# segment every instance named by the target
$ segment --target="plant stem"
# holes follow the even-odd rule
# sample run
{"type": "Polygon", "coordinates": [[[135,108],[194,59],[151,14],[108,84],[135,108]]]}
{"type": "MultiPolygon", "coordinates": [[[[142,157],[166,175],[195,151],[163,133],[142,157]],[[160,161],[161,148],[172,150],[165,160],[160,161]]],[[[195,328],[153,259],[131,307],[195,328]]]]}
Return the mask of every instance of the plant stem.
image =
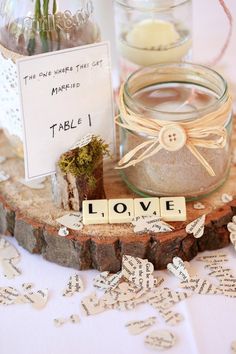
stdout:
{"type": "MultiPolygon", "coordinates": [[[[61,43],[60,30],[61,29],[57,28],[56,29],[58,40],[57,50],[60,50],[61,43]]],[[[53,0],[53,13],[54,17],[57,12],[57,0],[53,0]]]]}
{"type": "MultiPolygon", "coordinates": [[[[43,52],[47,52],[49,51],[48,40],[47,32],[44,27],[40,32],[40,40],[41,38],[43,52]]],[[[50,0],[43,0],[43,15],[44,19],[46,22],[47,24],[48,19],[49,1],[50,0]]],[[[42,19],[42,13],[41,15],[41,21],[42,19]]],[[[41,14],[41,11],[40,12],[41,14]]]]}

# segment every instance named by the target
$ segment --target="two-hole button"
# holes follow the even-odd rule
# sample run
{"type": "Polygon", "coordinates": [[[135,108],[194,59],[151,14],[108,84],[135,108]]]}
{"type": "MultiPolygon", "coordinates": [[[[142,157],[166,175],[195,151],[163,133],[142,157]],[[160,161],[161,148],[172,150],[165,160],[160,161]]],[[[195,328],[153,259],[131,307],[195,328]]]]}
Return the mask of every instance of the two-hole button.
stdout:
{"type": "Polygon", "coordinates": [[[161,128],[159,135],[159,142],[160,144],[165,150],[170,151],[177,151],[179,150],[185,145],[187,138],[185,130],[180,125],[176,124],[168,124],[161,128]]]}

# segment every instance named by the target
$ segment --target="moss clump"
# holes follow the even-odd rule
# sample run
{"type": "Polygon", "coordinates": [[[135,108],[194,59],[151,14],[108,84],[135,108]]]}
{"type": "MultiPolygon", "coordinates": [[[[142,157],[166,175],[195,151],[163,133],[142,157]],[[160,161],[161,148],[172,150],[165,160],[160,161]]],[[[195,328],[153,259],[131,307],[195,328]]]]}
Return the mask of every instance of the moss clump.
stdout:
{"type": "Polygon", "coordinates": [[[91,142],[87,145],[81,148],[77,148],[69,151],[61,155],[58,165],[60,169],[63,174],[71,174],[76,177],[81,177],[86,179],[88,184],[91,188],[95,188],[96,184],[96,179],[94,176],[94,172],[97,167],[102,163],[102,159],[104,155],[110,156],[109,149],[109,145],[104,142],[100,137],[93,136],[91,142]]]}

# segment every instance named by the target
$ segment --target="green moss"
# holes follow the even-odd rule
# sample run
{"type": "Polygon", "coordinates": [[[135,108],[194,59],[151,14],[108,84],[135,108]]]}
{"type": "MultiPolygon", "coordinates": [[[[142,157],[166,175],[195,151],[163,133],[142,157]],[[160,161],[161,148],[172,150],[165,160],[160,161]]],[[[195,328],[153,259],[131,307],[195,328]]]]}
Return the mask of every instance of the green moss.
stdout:
{"type": "Polygon", "coordinates": [[[96,185],[96,179],[94,176],[94,171],[96,168],[102,161],[103,156],[107,155],[110,156],[109,149],[109,145],[104,142],[100,137],[93,136],[91,142],[87,145],[81,148],[77,148],[69,151],[63,154],[60,158],[58,165],[63,174],[71,173],[73,176],[86,178],[88,184],[90,188],[94,188],[96,185]]]}

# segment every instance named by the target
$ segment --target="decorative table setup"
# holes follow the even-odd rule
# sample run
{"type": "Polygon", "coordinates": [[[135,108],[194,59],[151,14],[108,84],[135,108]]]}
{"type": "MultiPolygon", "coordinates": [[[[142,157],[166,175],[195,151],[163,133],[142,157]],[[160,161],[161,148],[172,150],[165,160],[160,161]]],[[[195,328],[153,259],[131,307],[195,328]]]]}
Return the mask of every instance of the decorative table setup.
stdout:
{"type": "Polygon", "coordinates": [[[2,0],[0,4],[0,69],[1,75],[0,148],[0,310],[4,329],[0,332],[1,354],[81,352],[85,354],[170,352],[177,354],[236,353],[236,341],[233,312],[236,295],[235,251],[236,246],[236,131],[234,112],[234,77],[226,79],[220,65],[230,63],[235,34],[233,26],[235,5],[221,0],[205,6],[216,13],[218,23],[225,23],[214,42],[208,44],[209,64],[195,62],[193,55],[201,28],[201,4],[187,0],[149,1],[115,0],[113,10],[104,0],[98,5],[89,0],[72,1],[70,5],[62,0],[45,0],[25,1],[20,5],[13,0],[2,0]],[[109,43],[103,25],[106,16],[114,16],[112,34],[115,26],[119,77],[119,88],[114,87],[109,43]],[[211,52],[217,42],[218,50],[214,58],[211,52]],[[112,13],[104,15],[108,7],[112,13]],[[119,345],[113,345],[118,337],[119,345]]]}

